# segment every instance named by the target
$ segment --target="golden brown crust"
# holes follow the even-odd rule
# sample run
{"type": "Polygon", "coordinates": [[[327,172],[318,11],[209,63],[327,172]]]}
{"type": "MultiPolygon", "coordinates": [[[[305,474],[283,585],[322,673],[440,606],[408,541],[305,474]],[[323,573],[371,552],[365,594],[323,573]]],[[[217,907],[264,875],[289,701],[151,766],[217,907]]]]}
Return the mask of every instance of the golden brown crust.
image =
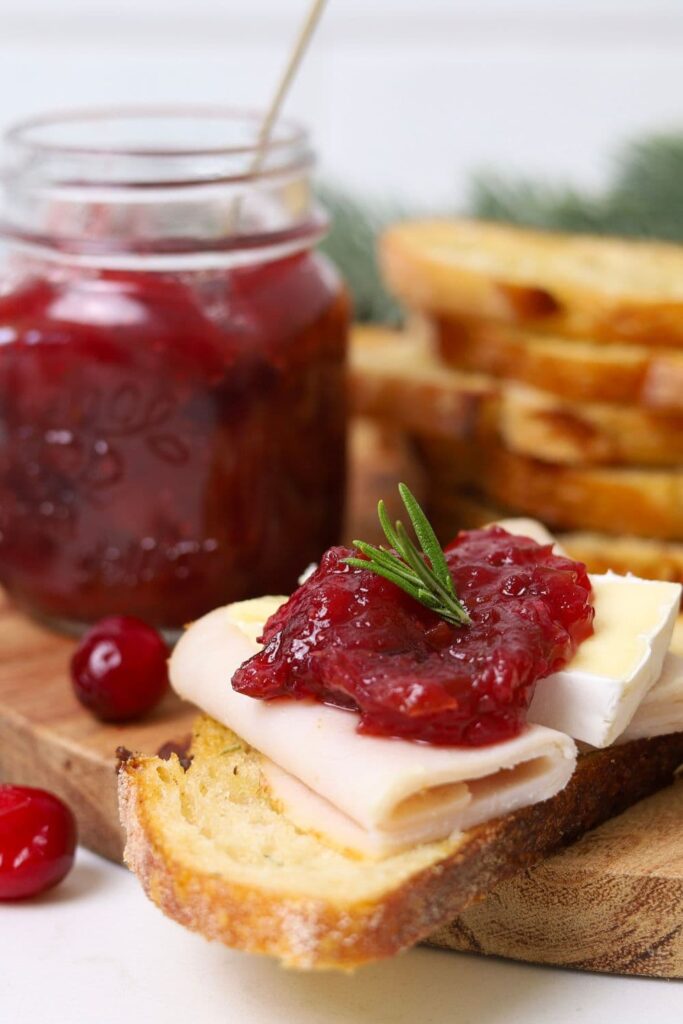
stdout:
{"type": "Polygon", "coordinates": [[[413,335],[377,326],[359,325],[352,329],[349,357],[349,392],[351,411],[357,415],[397,425],[404,430],[422,431],[434,436],[464,438],[486,436],[493,430],[497,418],[499,383],[491,378],[458,372],[444,365],[433,355],[426,340],[413,335]]]}
{"type": "Polygon", "coordinates": [[[576,403],[513,382],[452,369],[433,351],[427,338],[383,328],[354,328],[350,353],[349,380],[352,411],[359,415],[391,423],[405,431],[441,438],[492,440],[498,437],[507,448],[520,454],[565,465],[628,465],[677,466],[683,463],[683,415],[606,403],[576,403]]]}
{"type": "Polygon", "coordinates": [[[506,225],[464,220],[442,220],[396,224],[386,232],[380,243],[380,260],[388,286],[407,306],[432,313],[482,318],[576,338],[589,338],[598,343],[622,342],[667,347],[683,347],[683,247],[671,244],[543,232],[506,225]]]}
{"type": "Polygon", "coordinates": [[[643,578],[683,583],[683,543],[661,542],[632,537],[611,537],[606,535],[576,532],[560,535],[559,539],[569,556],[586,564],[591,573],[604,573],[610,571],[620,574],[632,573],[643,578]]]}
{"type": "Polygon", "coordinates": [[[437,349],[446,364],[463,371],[487,374],[514,381],[558,395],[569,401],[632,404],[643,408],[675,413],[683,413],[683,354],[667,349],[632,345],[604,346],[588,340],[577,341],[526,330],[517,326],[462,318],[438,316],[427,319],[435,337],[437,349]]]}
{"type": "Polygon", "coordinates": [[[514,452],[550,462],[579,466],[601,465],[612,466],[624,465],[674,467],[683,465],[683,416],[651,412],[640,408],[599,403],[570,403],[549,394],[514,386],[502,388],[498,427],[498,434],[503,444],[514,452]]]}
{"type": "Polygon", "coordinates": [[[241,884],[206,870],[190,871],[181,865],[175,851],[169,847],[153,801],[140,778],[147,759],[131,758],[122,766],[119,778],[121,818],[127,835],[125,860],[140,880],[148,896],[170,917],[209,938],[244,950],[276,956],[287,965],[302,968],[349,968],[394,954],[424,938],[488,892],[498,882],[513,875],[667,783],[683,760],[683,733],[594,752],[583,756],[569,785],[557,797],[471,831],[455,853],[421,871],[378,899],[346,904],[337,892],[327,901],[241,884]]]}
{"type": "Polygon", "coordinates": [[[426,470],[431,495],[442,495],[443,500],[470,488],[478,490],[484,497],[520,514],[534,517],[559,530],[593,531],[675,541],[683,539],[683,470],[587,467],[566,466],[527,457],[510,451],[498,445],[469,443],[415,436],[415,448],[426,470]]]}

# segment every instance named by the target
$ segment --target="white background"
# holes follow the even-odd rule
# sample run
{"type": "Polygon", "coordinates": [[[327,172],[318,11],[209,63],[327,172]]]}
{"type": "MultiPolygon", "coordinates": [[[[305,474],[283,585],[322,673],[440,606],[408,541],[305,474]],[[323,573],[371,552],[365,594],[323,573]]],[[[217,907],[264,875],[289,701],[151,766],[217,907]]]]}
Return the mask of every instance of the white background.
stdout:
{"type": "MultiPolygon", "coordinates": [[[[597,185],[617,142],[646,129],[683,127],[683,0],[544,0],[330,0],[330,10],[288,108],[312,124],[326,177],[362,191],[432,206],[460,198],[470,169],[484,165],[597,185]]],[[[85,853],[67,884],[36,904],[0,908],[0,1021],[27,1024],[105,1024],[130,1020],[144,1024],[238,1024],[571,1024],[635,1024],[653,1018],[664,1024],[683,1019],[682,985],[585,975],[419,951],[352,977],[291,975],[266,962],[210,946],[167,921],[144,900],[133,877],[85,853]]],[[[261,105],[266,101],[307,0],[0,0],[0,127],[24,115],[67,106],[134,101],[203,101],[261,105]]]]}
{"type": "Polygon", "coordinates": [[[583,974],[421,949],[348,975],[326,973],[302,974],[283,970],[271,961],[213,946],[163,917],[142,895],[134,877],[84,852],[71,876],[57,889],[33,904],[0,906],[0,1021],[4,1024],[650,1024],[680,1024],[683,1014],[683,983],[583,974]]]}
{"type": "MultiPolygon", "coordinates": [[[[288,107],[313,125],[326,175],[367,193],[398,195],[424,205],[451,204],[461,193],[469,169],[482,165],[563,177],[590,184],[598,183],[617,142],[645,129],[683,125],[683,2],[679,0],[336,0],[329,0],[328,15],[288,107]]],[[[307,0],[0,0],[0,126],[22,115],[56,107],[133,100],[182,100],[264,104],[307,0]]]]}

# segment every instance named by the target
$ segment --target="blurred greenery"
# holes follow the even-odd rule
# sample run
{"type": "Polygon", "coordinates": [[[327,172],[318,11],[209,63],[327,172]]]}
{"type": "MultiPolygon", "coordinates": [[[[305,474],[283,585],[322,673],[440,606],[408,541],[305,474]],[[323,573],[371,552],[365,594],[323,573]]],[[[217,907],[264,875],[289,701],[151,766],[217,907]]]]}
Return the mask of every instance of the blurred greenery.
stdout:
{"type": "MultiPolygon", "coordinates": [[[[604,191],[594,194],[561,184],[540,182],[530,179],[510,179],[500,172],[482,171],[473,176],[464,207],[433,211],[443,215],[460,214],[536,227],[588,233],[655,238],[683,242],[683,133],[660,133],[628,144],[617,154],[612,174],[604,191]]],[[[391,221],[411,215],[410,210],[388,201],[378,204],[353,196],[332,184],[320,188],[321,199],[333,216],[333,227],[323,246],[344,274],[354,296],[357,320],[395,322],[401,318],[399,308],[383,287],[376,260],[376,239],[382,228],[391,221]]]]}
{"type": "Polygon", "coordinates": [[[356,321],[373,321],[398,324],[401,318],[399,307],[383,286],[376,258],[377,237],[384,226],[409,214],[397,205],[370,203],[352,195],[333,185],[323,185],[318,190],[319,197],[331,217],[331,229],[321,247],[339,267],[353,294],[356,321]]]}

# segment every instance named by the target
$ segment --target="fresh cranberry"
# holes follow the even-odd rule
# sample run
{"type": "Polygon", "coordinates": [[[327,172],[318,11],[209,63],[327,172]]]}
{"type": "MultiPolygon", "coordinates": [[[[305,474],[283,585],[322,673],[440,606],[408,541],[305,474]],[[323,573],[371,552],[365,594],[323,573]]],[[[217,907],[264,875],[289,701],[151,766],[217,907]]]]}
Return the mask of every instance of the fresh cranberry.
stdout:
{"type": "Polygon", "coordinates": [[[71,672],[77,699],[104,722],[123,722],[139,718],[156,706],[168,689],[167,661],[168,651],[165,643],[156,630],[134,617],[115,616],[103,619],[84,635],[72,657],[71,672]]]}
{"type": "Polygon", "coordinates": [[[442,744],[479,746],[511,738],[522,730],[536,682],[567,664],[580,642],[592,633],[591,585],[583,564],[552,554],[552,547],[493,528],[461,533],[444,552],[455,587],[472,620],[468,627],[450,626],[393,584],[365,569],[349,567],[345,559],[355,553],[346,548],[331,548],[324,556],[318,569],[264,625],[264,648],[236,671],[231,684],[236,691],[256,698],[305,697],[360,712],[359,731],[442,744]]]}
{"type": "Polygon", "coordinates": [[[73,865],[77,836],[76,824],[73,814],[63,802],[52,794],[41,789],[9,785],[0,785],[0,900],[21,899],[35,895],[55,886],[67,875],[73,865]]]}

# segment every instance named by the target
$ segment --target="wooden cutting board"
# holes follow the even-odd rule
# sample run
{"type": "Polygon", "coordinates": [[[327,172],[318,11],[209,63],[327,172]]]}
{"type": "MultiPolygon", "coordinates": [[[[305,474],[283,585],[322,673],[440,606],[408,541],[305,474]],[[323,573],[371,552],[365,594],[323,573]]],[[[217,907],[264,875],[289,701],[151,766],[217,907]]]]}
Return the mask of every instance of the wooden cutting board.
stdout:
{"type": "MultiPolygon", "coordinates": [[[[433,937],[434,946],[590,970],[674,978],[683,978],[683,780],[599,828],[568,849],[518,877],[497,887],[490,896],[433,937]]],[[[121,860],[123,841],[116,808],[115,770],[118,746],[150,754],[187,741],[195,711],[169,694],[155,714],[139,724],[116,726],[100,724],[81,708],[72,694],[67,667],[74,642],[51,632],[27,619],[0,593],[0,779],[47,787],[67,800],[78,818],[82,843],[111,860],[121,860]]],[[[371,540],[372,519],[362,520],[373,507],[377,492],[388,494],[398,469],[382,456],[382,473],[370,476],[357,470],[351,485],[352,528],[371,540]]]]}

